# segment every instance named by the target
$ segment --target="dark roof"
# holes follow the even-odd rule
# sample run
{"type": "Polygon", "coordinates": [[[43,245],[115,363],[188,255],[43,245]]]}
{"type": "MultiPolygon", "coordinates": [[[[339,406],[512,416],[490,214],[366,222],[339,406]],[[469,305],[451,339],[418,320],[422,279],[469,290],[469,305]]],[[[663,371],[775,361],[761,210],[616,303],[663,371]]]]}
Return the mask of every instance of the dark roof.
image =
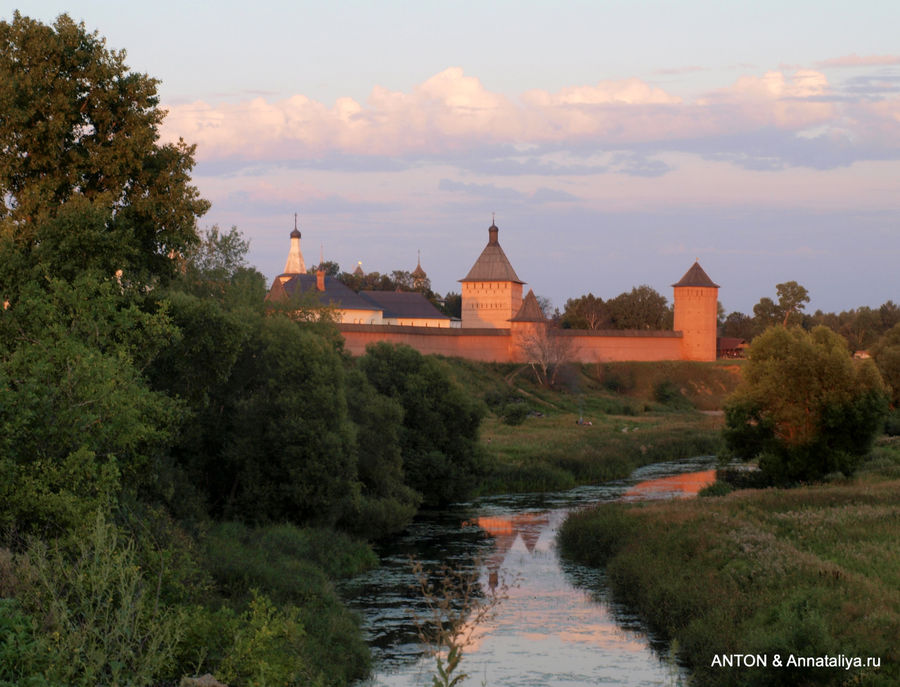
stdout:
{"type": "Polygon", "coordinates": [[[748,346],[746,339],[735,337],[717,337],[717,348],[722,349],[733,349],[748,346]]]}
{"type": "Polygon", "coordinates": [[[518,312],[510,321],[515,322],[545,322],[546,318],[531,288],[529,290],[518,312]]]}
{"type": "Polygon", "coordinates": [[[366,290],[359,293],[360,296],[368,300],[383,311],[383,317],[390,318],[445,319],[451,319],[439,311],[421,294],[417,292],[375,291],[366,290]]]}
{"type": "MultiPolygon", "coordinates": [[[[310,291],[316,294],[320,303],[324,305],[332,305],[345,309],[368,310],[380,310],[381,308],[362,296],[359,295],[336,278],[328,276],[324,276],[325,292],[317,291],[317,275],[297,274],[299,275],[282,275],[276,279],[276,284],[280,284],[285,296],[289,297],[310,291]],[[288,279],[280,283],[282,277],[289,277],[288,279]]],[[[273,284],[272,294],[274,299],[280,296],[273,284]]]]}
{"type": "Polygon", "coordinates": [[[498,238],[498,228],[493,223],[489,229],[489,242],[465,278],[459,281],[463,282],[484,281],[509,281],[521,284],[525,283],[519,279],[499,243],[498,238]]]}
{"type": "Polygon", "coordinates": [[[699,264],[700,263],[696,261],[680,280],[680,281],[672,285],[674,287],[710,287],[719,288],[719,285],[714,283],[705,272],[699,264]]]}

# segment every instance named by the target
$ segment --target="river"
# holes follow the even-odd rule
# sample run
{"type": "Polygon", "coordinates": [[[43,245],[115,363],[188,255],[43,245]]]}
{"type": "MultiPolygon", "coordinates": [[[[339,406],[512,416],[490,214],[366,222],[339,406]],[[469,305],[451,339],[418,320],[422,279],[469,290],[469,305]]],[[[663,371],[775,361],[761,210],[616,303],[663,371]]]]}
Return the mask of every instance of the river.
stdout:
{"type": "Polygon", "coordinates": [[[665,686],[684,684],[685,674],[665,653],[665,646],[647,633],[635,616],[606,598],[601,572],[560,560],[556,550],[555,535],[569,510],[604,501],[649,499],[691,495],[714,479],[714,459],[707,457],[646,466],[635,471],[629,479],[550,494],[519,494],[490,497],[418,518],[403,534],[378,550],[383,565],[344,584],[341,591],[350,606],[361,615],[375,662],[374,675],[359,687],[409,687],[430,684],[435,659],[424,654],[414,619],[428,613],[421,596],[414,591],[415,579],[409,562],[412,556],[427,569],[436,569],[443,564],[455,569],[475,571],[482,589],[508,584],[504,600],[495,608],[495,616],[477,627],[465,651],[461,669],[471,676],[466,685],[587,687],[596,685],[665,686]]]}

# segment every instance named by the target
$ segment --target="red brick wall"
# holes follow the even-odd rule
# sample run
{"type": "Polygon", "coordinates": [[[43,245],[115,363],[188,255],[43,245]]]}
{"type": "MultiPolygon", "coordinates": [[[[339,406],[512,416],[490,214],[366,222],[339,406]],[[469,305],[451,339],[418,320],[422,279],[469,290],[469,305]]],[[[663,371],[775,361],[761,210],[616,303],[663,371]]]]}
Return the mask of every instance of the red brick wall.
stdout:
{"type": "MultiPolygon", "coordinates": [[[[408,345],[425,354],[436,354],[490,362],[524,362],[524,355],[516,337],[510,335],[510,329],[439,329],[402,326],[375,326],[342,324],[337,326],[344,337],[346,348],[354,355],[363,355],[367,344],[381,341],[408,345]]],[[[681,360],[681,337],[679,332],[589,332],[578,330],[560,330],[557,335],[569,343],[570,359],[584,362],[681,360]]]]}

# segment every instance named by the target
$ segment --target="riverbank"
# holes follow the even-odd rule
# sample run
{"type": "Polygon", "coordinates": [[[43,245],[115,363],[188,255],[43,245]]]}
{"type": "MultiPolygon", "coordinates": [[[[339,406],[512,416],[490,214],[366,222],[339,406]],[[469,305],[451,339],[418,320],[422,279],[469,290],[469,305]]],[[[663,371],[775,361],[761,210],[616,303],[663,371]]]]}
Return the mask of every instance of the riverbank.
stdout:
{"type": "Polygon", "coordinates": [[[615,599],[635,608],[654,630],[671,639],[680,659],[691,667],[697,685],[894,685],[900,678],[900,553],[900,443],[883,439],[859,474],[851,480],[794,489],[747,490],[685,502],[648,503],[639,505],[607,504],[572,515],[562,527],[559,540],[563,555],[584,564],[606,568],[608,583],[615,599]],[[736,667],[739,655],[751,655],[756,667],[736,667]],[[825,664],[822,668],[791,664],[810,657],[825,664]],[[863,667],[847,669],[841,655],[853,663],[859,658],[863,667]],[[880,661],[880,668],[865,667],[869,659],[880,661]]]}
{"type": "Polygon", "coordinates": [[[675,361],[566,365],[552,389],[539,385],[527,365],[497,365],[445,358],[447,369],[468,393],[484,402],[488,411],[480,429],[480,445],[486,457],[485,470],[477,490],[478,495],[540,491],[558,491],[576,486],[623,478],[642,465],[700,455],[716,455],[721,448],[722,403],[739,381],[739,367],[734,363],[699,363],[675,361]]]}

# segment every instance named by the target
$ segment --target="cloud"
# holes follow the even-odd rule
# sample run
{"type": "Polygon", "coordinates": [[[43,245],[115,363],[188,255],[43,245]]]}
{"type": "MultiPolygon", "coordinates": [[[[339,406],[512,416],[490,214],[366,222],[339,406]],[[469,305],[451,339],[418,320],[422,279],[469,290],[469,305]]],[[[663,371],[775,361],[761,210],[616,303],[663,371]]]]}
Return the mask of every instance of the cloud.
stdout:
{"type": "MultiPolygon", "coordinates": [[[[274,103],[258,97],[239,102],[213,104],[201,102],[171,106],[161,132],[168,141],[181,137],[198,144],[197,157],[203,165],[219,165],[226,170],[279,166],[352,171],[402,171],[418,164],[478,165],[488,174],[593,174],[609,170],[645,177],[668,172],[665,162],[622,158],[619,167],[606,170],[604,162],[561,162],[546,151],[628,151],[645,155],[666,150],[696,152],[705,149],[703,142],[751,140],[761,132],[780,132],[785,140],[806,137],[800,144],[809,148],[811,139],[829,145],[829,138],[810,139],[808,130],[833,128],[853,159],[864,159],[873,150],[899,155],[897,107],[895,100],[885,100],[897,87],[889,75],[835,89],[822,72],[808,69],[741,76],[732,85],[686,100],[635,78],[562,88],[556,91],[530,90],[515,99],[487,90],[480,80],[455,67],[444,70],[404,93],[375,86],[364,104],[342,97],[329,107],[300,93],[274,103]],[[866,89],[866,101],[852,88],[866,89]]],[[[803,163],[803,157],[776,156],[778,161],[764,169],[803,163]]],[[[752,150],[742,150],[747,159],[756,157],[752,150]]]]}
{"type": "Polygon", "coordinates": [[[501,187],[491,184],[466,183],[444,178],[438,182],[438,190],[461,193],[478,198],[486,198],[496,201],[529,201],[533,203],[569,202],[580,200],[577,196],[561,190],[541,187],[530,193],[507,187],[501,187]]]}
{"type": "Polygon", "coordinates": [[[631,176],[646,177],[659,177],[674,169],[670,165],[663,161],[649,158],[640,154],[630,153],[617,153],[612,157],[611,167],[614,171],[631,176]]]}
{"type": "Polygon", "coordinates": [[[815,64],[819,68],[835,68],[858,67],[900,65],[900,55],[859,56],[854,53],[849,55],[822,61],[815,64]]]}
{"type": "Polygon", "coordinates": [[[656,70],[654,73],[661,75],[677,75],[693,73],[704,71],[707,69],[701,66],[691,65],[693,66],[688,66],[676,68],[664,68],[656,70]]]}

